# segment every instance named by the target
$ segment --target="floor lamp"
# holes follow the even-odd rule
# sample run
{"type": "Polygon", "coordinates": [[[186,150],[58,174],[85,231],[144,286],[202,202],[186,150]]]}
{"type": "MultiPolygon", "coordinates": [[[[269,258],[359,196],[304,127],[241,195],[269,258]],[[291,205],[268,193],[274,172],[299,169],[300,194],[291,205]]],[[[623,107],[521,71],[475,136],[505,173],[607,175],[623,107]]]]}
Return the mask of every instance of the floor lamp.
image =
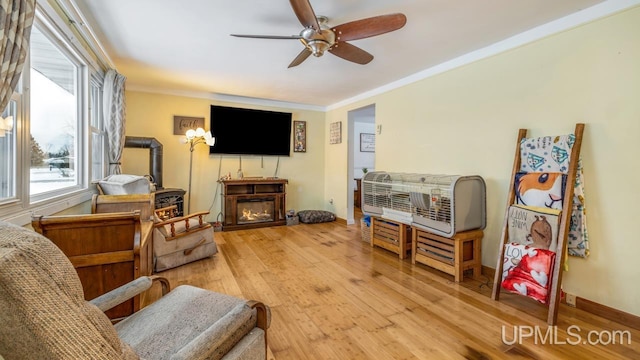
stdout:
{"type": "Polygon", "coordinates": [[[204,128],[197,128],[196,130],[190,129],[185,132],[185,137],[181,139],[181,142],[186,144],[187,142],[190,146],[189,180],[188,189],[187,210],[187,214],[190,214],[191,196],[192,168],[193,153],[196,145],[201,144],[205,144],[212,147],[215,143],[215,139],[212,135],[210,131],[205,132],[204,128]]]}

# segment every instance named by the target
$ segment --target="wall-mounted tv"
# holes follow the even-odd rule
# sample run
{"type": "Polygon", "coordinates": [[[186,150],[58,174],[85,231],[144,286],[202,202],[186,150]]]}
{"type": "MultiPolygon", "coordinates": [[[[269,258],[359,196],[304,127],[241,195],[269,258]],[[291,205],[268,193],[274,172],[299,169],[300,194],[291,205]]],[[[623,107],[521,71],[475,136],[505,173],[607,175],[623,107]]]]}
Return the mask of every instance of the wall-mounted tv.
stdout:
{"type": "Polygon", "coordinates": [[[292,119],[291,113],[238,108],[211,105],[210,130],[215,139],[215,145],[210,148],[210,153],[215,154],[262,155],[283,156],[290,156],[292,119]]]}

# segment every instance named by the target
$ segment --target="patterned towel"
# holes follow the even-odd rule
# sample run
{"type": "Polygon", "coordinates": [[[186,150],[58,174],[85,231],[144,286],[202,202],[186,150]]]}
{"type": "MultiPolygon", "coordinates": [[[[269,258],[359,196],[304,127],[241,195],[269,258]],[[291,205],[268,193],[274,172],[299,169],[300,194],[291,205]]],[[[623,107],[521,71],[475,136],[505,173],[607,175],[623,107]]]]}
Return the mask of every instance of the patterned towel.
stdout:
{"type": "Polygon", "coordinates": [[[545,208],[551,209],[562,210],[567,175],[557,172],[518,172],[515,177],[514,181],[516,197],[515,204],[545,208]]]}
{"type": "Polygon", "coordinates": [[[505,244],[504,262],[501,286],[508,291],[526,296],[534,299],[544,304],[548,304],[550,283],[552,285],[553,266],[555,259],[555,252],[548,250],[511,243],[505,244]]]}
{"type": "MultiPolygon", "coordinates": [[[[536,138],[524,138],[520,144],[521,158],[521,172],[551,173],[558,172],[568,174],[571,150],[575,142],[575,134],[560,136],[551,136],[536,138]]],[[[589,248],[584,195],[584,178],[581,158],[579,159],[575,182],[573,204],[568,241],[568,254],[572,256],[585,257],[589,256],[589,248]]],[[[534,204],[526,204],[534,206],[541,206],[534,204]]]]}
{"type": "Polygon", "coordinates": [[[508,228],[509,242],[552,251],[556,251],[557,245],[560,210],[518,205],[510,205],[508,212],[508,228]]]}

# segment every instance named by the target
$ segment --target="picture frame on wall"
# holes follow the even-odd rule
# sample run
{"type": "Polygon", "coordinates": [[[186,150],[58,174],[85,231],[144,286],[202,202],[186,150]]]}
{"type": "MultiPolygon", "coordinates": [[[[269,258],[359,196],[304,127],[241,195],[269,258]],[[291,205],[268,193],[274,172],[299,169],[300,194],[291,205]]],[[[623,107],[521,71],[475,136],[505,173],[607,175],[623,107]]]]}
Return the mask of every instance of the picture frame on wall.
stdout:
{"type": "Polygon", "coordinates": [[[371,133],[361,133],[360,136],[360,151],[363,152],[375,152],[375,134],[371,133]]]}
{"type": "Polygon", "coordinates": [[[335,122],[330,124],[330,144],[340,144],[341,142],[341,122],[335,122]]]}
{"type": "Polygon", "coordinates": [[[201,117],[174,116],[174,122],[173,135],[185,135],[186,131],[190,129],[204,128],[204,122],[205,118],[201,117]]]}
{"type": "Polygon", "coordinates": [[[306,152],[306,121],[293,121],[294,129],[294,152],[306,152]]]}

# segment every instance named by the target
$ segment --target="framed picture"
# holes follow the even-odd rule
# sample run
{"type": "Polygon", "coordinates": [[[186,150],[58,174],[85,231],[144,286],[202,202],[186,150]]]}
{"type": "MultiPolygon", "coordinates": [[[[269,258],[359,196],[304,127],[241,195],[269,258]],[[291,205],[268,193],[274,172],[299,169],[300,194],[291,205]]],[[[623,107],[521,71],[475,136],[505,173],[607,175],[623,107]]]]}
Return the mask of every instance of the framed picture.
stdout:
{"type": "Polygon", "coordinates": [[[330,144],[340,144],[341,142],[341,122],[335,122],[330,124],[330,144]]]}
{"type": "Polygon", "coordinates": [[[178,116],[174,116],[174,124],[173,135],[185,135],[185,132],[190,129],[196,129],[199,127],[204,129],[204,118],[194,117],[178,116]]]}
{"type": "Polygon", "coordinates": [[[375,134],[369,133],[361,133],[360,136],[360,151],[363,152],[375,152],[375,134]]]}
{"type": "Polygon", "coordinates": [[[294,129],[294,152],[306,152],[306,121],[293,121],[294,129]]]}

